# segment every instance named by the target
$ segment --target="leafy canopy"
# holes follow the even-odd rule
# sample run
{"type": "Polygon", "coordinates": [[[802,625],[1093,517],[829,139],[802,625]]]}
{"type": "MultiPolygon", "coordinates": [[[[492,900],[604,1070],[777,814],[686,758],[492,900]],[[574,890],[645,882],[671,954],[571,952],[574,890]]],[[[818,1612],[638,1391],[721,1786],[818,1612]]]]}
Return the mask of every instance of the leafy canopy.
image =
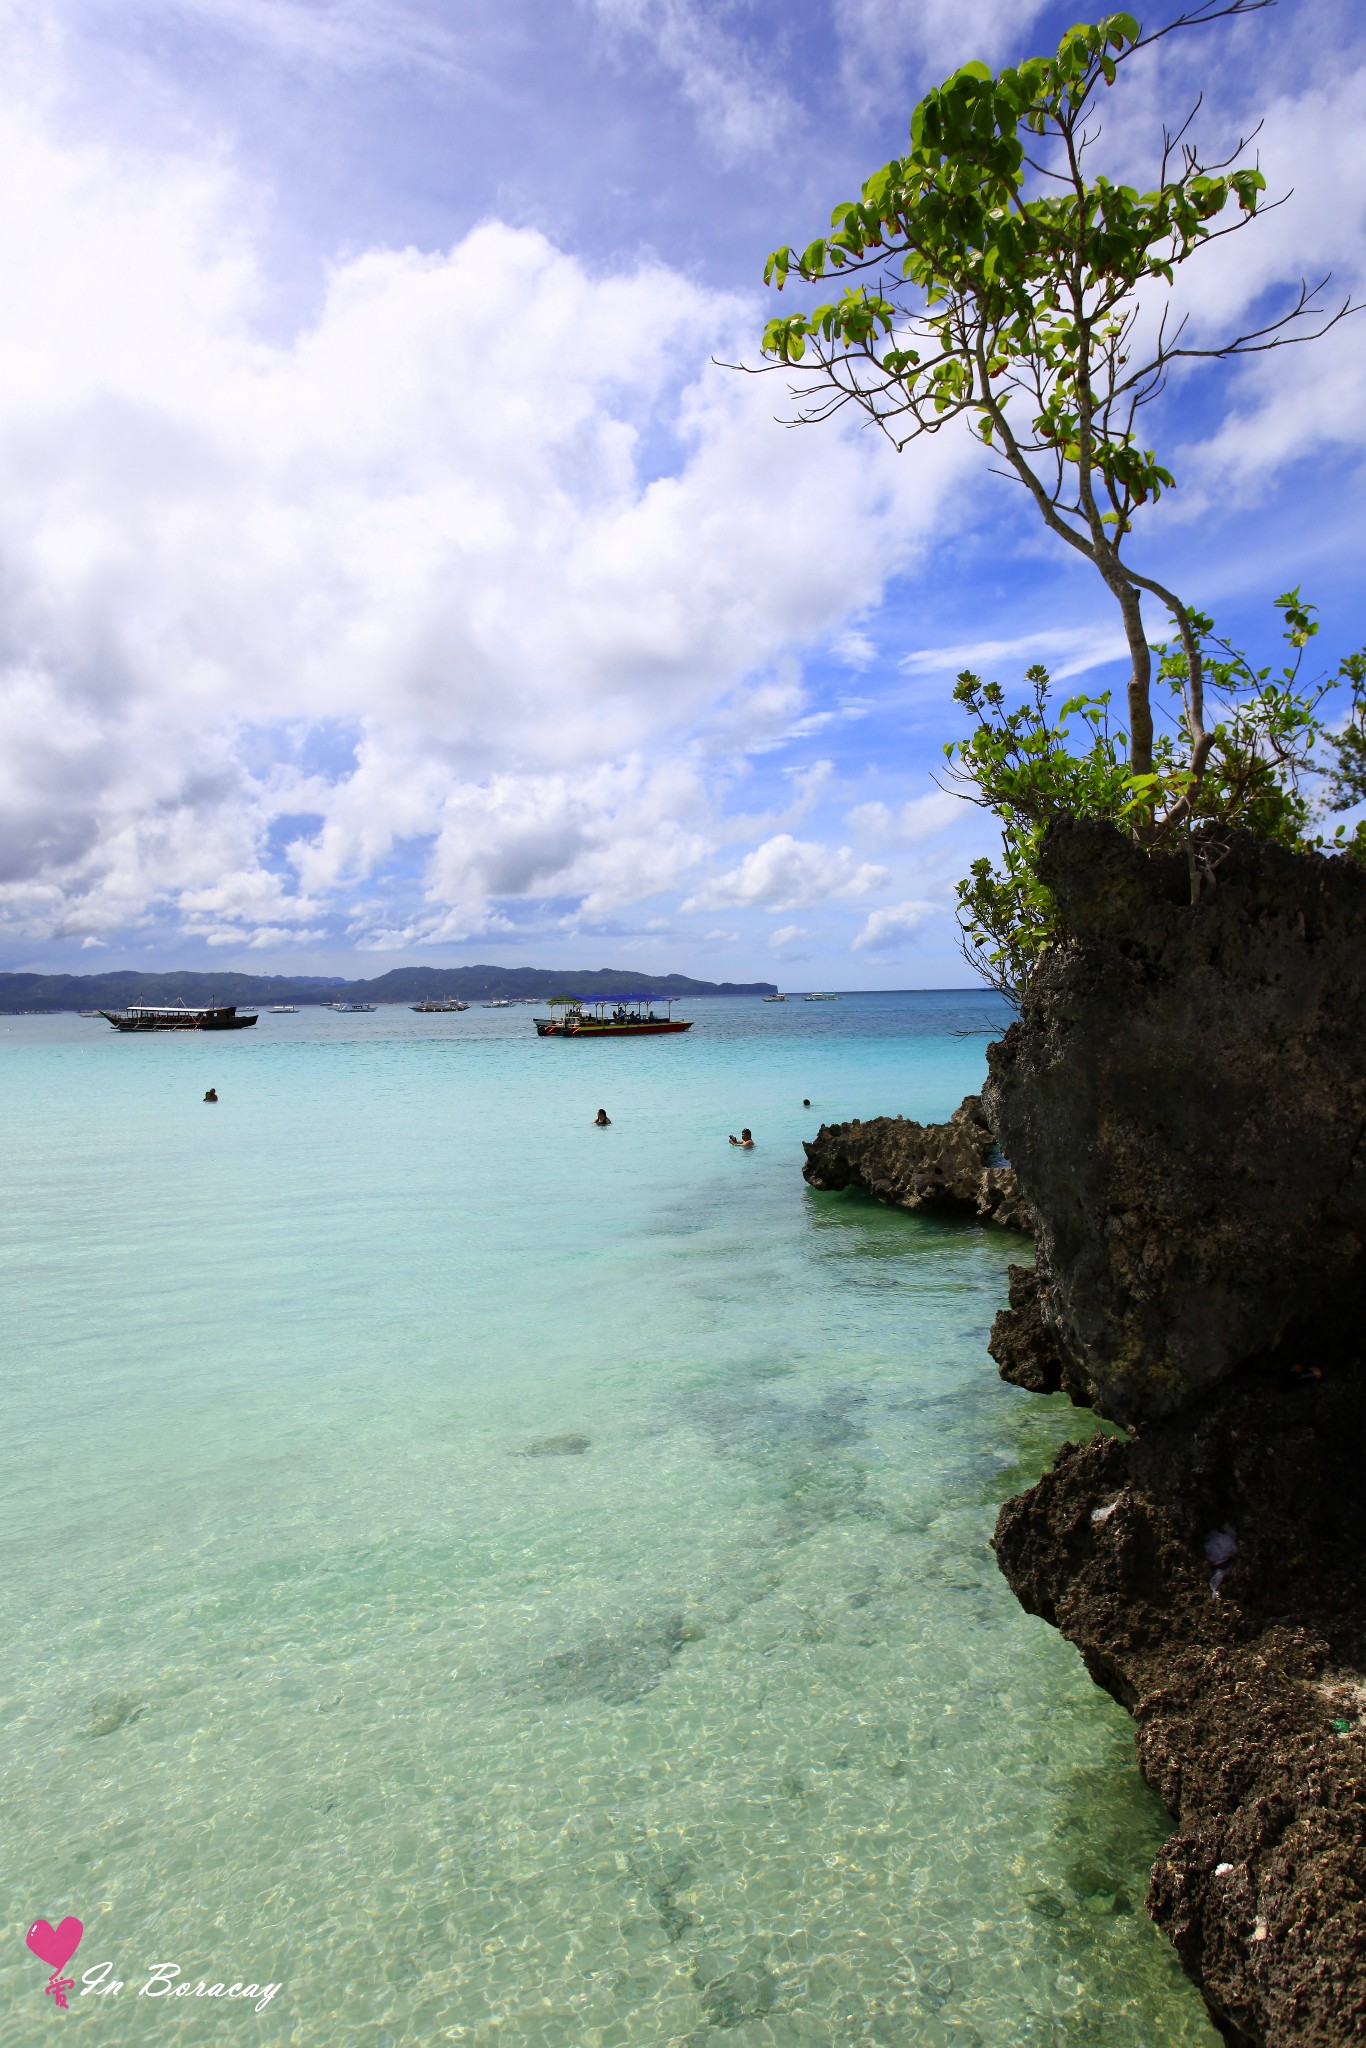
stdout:
{"type": "Polygon", "coordinates": [[[1195,895],[1211,882],[1232,828],[1303,845],[1315,814],[1314,791],[1343,809],[1366,798],[1362,656],[1351,656],[1328,682],[1302,687],[1299,666],[1318,625],[1296,589],[1279,598],[1291,655],[1279,672],[1257,667],[1216,634],[1210,618],[1132,559],[1137,516],[1175,486],[1172,471],[1138,429],[1177,364],[1220,361],[1315,338],[1355,309],[1349,300],[1325,313],[1319,284],[1303,283],[1261,327],[1195,341],[1170,301],[1180,270],[1213,241],[1254,224],[1267,186],[1245,138],[1211,162],[1188,139],[1196,109],[1163,137],[1147,190],[1093,171],[1101,102],[1136,54],[1170,35],[1257,13],[1272,0],[1203,0],[1149,33],[1126,11],[1070,28],[1055,52],[994,72],[978,61],[962,66],[914,108],[908,153],[884,165],[831,214],[831,230],[797,251],[785,245],[768,256],[764,280],[777,289],[842,280],[840,294],[769,320],[762,339],[768,368],[792,374],[797,424],[819,423],[854,405],[901,449],[960,421],[1027,494],[1047,528],[1092,564],[1121,612],[1130,660],[1123,719],[1112,716],[1110,695],[1072,697],[1054,708],[1045,670],[1030,670],[1025,701],[1011,709],[998,686],[965,672],[954,694],[975,722],[969,737],[948,749],[952,774],[1003,820],[1003,866],[977,861],[959,896],[968,958],[1017,993],[1055,929],[1035,858],[1048,821],[1061,811],[1113,819],[1143,844],[1185,847],[1195,895]],[[1327,688],[1349,685],[1352,710],[1339,733],[1328,732],[1318,710],[1327,688]],[[1145,598],[1165,611],[1171,636],[1151,645],[1142,612],[1145,598]]]}
{"type": "Polygon", "coordinates": [[[899,254],[901,278],[923,294],[923,312],[909,333],[904,300],[861,283],[811,310],[773,318],[764,332],[763,351],[787,364],[800,364],[814,341],[830,368],[841,350],[856,360],[842,389],[874,409],[900,443],[962,412],[989,447],[1014,392],[1024,390],[1033,401],[1027,445],[1075,465],[1085,459],[1108,493],[1108,522],[1126,528],[1131,510],[1173,483],[1153,452],[1138,447],[1124,408],[1142,389],[1148,366],[1131,366],[1126,347],[1138,313],[1131,296],[1146,279],[1168,282],[1232,202],[1252,214],[1266,181],[1255,165],[1212,176],[1190,160],[1146,194],[1107,179],[1063,176],[1027,153],[1026,138],[1062,139],[1069,168],[1080,165],[1079,128],[1099,81],[1113,85],[1120,56],[1140,46],[1140,28],[1132,15],[1120,13],[1069,30],[1054,58],[1034,58],[994,76],[980,61],[967,64],[920,102],[911,119],[911,153],[884,166],[832,214],[832,231],[800,252],[780,247],[767,260],[764,280],[781,290],[792,272],[808,282],[899,254]],[[1095,392],[1101,391],[1104,417],[1095,419],[1095,392]],[[1048,182],[1031,191],[1031,168],[1048,182]]]}
{"type": "MultiPolygon", "coordinates": [[[[993,72],[971,62],[921,99],[912,116],[909,154],[887,163],[833,211],[831,231],[797,252],[785,246],[769,255],[764,276],[776,289],[848,276],[841,295],[769,320],[762,341],[771,368],[799,372],[797,420],[814,424],[853,404],[903,448],[960,420],[1028,493],[1048,529],[1092,563],[1119,606],[1128,642],[1127,735],[1135,774],[1155,772],[1151,653],[1141,611],[1144,593],[1162,604],[1186,653],[1184,704],[1191,784],[1199,786],[1210,752],[1197,617],[1179,595],[1133,563],[1126,548],[1138,512],[1173,486],[1172,470],[1138,434],[1138,414],[1161,393],[1174,364],[1262,352],[1322,332],[1351,308],[1320,316],[1320,286],[1302,284],[1289,305],[1262,326],[1197,344],[1167,303],[1179,269],[1212,241],[1253,223],[1266,182],[1241,137],[1228,157],[1209,163],[1186,138],[1193,116],[1162,138],[1153,185],[1142,191],[1089,168],[1102,132],[1097,106],[1134,55],[1174,32],[1260,11],[1269,0],[1207,0],[1149,35],[1128,12],[1071,28],[1054,54],[993,72]]],[[[1153,835],[1189,827],[1188,789],[1152,782],[1143,825],[1153,835]]]]}

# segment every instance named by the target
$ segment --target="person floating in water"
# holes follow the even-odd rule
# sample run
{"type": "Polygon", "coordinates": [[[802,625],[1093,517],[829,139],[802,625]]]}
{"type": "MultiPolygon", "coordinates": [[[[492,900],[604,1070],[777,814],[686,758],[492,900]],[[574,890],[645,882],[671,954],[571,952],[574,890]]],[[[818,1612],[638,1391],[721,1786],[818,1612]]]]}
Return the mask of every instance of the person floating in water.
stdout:
{"type": "Polygon", "coordinates": [[[803,1107],[810,1107],[811,1103],[809,1098],[803,1098],[803,1107]]]}
{"type": "Polygon", "coordinates": [[[215,1103],[219,1100],[216,1089],[211,1087],[206,1092],[203,1098],[205,1102],[215,1103]]]}
{"type": "Polygon", "coordinates": [[[608,1116],[604,1108],[600,1108],[597,1113],[594,1122],[597,1127],[607,1127],[611,1124],[611,1120],[608,1116]]]}
{"type": "Polygon", "coordinates": [[[737,1145],[743,1149],[753,1149],[754,1142],[749,1128],[744,1126],[738,1139],[732,1134],[729,1138],[730,1145],[737,1145]]]}

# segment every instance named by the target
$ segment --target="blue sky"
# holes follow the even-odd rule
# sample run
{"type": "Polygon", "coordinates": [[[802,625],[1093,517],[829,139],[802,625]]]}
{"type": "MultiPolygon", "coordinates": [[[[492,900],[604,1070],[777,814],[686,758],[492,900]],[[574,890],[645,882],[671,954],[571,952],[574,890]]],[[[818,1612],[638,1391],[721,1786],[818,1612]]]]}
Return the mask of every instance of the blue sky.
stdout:
{"type": "MultiPolygon", "coordinates": [[[[710,359],[756,358],[766,249],[808,237],[902,141],[916,94],[971,55],[997,60],[1052,45],[1075,11],[1016,0],[446,0],[57,0],[45,10],[0,4],[0,258],[7,285],[0,363],[0,967],[220,964],[269,971],[378,971],[406,960],[637,966],[800,986],[942,986],[966,981],[950,917],[953,879],[993,840],[988,819],[935,787],[956,669],[968,664],[1013,682],[1033,659],[1097,687],[1123,680],[1108,602],[961,438],[897,456],[868,432],[784,430],[781,384],[738,377],[710,359]]],[[[1272,651],[1274,594],[1297,581],[1321,606],[1325,655],[1360,643],[1366,321],[1309,350],[1181,382],[1152,424],[1180,484],[1141,539],[1142,559],[1251,645],[1272,651]]],[[[1289,204],[1191,273],[1197,330],[1266,306],[1306,270],[1360,289],[1366,262],[1366,23],[1354,5],[1283,0],[1275,10],[1185,39],[1136,70],[1114,112],[1115,161],[1140,177],[1162,117],[1204,92],[1198,133],[1215,143],[1263,119],[1262,164],[1289,204]]]]}

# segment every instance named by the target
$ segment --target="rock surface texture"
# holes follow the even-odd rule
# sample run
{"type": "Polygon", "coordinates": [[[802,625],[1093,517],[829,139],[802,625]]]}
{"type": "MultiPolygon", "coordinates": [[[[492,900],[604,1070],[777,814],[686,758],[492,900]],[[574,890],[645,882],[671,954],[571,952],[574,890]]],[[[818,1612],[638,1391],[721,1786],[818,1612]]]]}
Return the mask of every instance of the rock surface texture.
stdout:
{"type": "Polygon", "coordinates": [[[1219,866],[1216,884],[1192,907],[1185,860],[1143,855],[1108,827],[1070,823],[1051,830],[1042,863],[1067,936],[1036,973],[1018,1022],[992,1051],[983,1107],[1036,1219],[1037,1270],[1016,1269],[991,1344],[1004,1376],[1046,1391],[1060,1386],[1134,1432],[1066,1448],[1035,1488],[1002,1508],[995,1541],[1000,1566],[1023,1604],[1076,1643],[1094,1678],[1135,1714],[1139,1765],[1178,1823],[1154,1870],[1148,1902],[1236,2048],[1332,2048],[1366,2041],[1366,1605],[1366,1371],[1360,1342],[1366,1298],[1366,869],[1242,843],[1219,866]]]}
{"type": "Polygon", "coordinates": [[[1067,1363],[1056,1334],[1045,1317],[1037,1268],[1007,1267],[1008,1306],[996,1315],[987,1347],[996,1361],[1003,1377],[1028,1390],[1041,1393],[1060,1392],[1067,1363]]]}
{"type": "Polygon", "coordinates": [[[903,1117],[886,1117],[821,1126],[815,1140],[805,1145],[804,1177],[811,1186],[825,1191],[856,1187],[887,1203],[907,1209],[971,1215],[1004,1227],[1027,1231],[1033,1226],[1012,1167],[1001,1162],[979,1098],[967,1097],[946,1124],[923,1125],[903,1117]]]}
{"type": "Polygon", "coordinates": [[[1366,2040],[1366,1694],[1362,1559],[1366,1552],[1366,1391],[1361,1360],[1340,1356],[1313,1369],[1279,1360],[1245,1370],[1200,1403],[1198,1411],[1146,1427],[1133,1443],[1099,1435],[1087,1446],[1068,1446],[1038,1486],[1003,1507],[994,1541],[1000,1566],[1024,1607],[1054,1624],[1080,1651],[1093,1677],[1134,1714],[1139,1768],[1178,1823],[1154,1867],[1147,1908],[1172,1940],[1227,2039],[1243,2048],[1333,2048],[1366,2040]]]}
{"type": "Polygon", "coordinates": [[[1234,848],[1195,908],[1184,857],[1146,855],[1105,824],[1070,823],[1051,829],[1042,864],[1068,937],[1033,976],[1019,1021],[991,1051],[983,1107],[1035,1213],[1042,1306],[1066,1361],[1062,1382],[1075,1398],[1124,1423],[1172,1412],[1267,1345],[1306,1329],[1351,1333],[1366,1311],[1366,867],[1249,842],[1234,848]]]}

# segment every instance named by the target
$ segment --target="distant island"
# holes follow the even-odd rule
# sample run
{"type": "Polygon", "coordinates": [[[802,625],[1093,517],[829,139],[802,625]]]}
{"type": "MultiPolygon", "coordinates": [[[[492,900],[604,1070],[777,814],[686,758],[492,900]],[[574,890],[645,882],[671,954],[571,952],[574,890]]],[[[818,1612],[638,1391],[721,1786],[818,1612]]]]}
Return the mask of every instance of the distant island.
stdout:
{"type": "Polygon", "coordinates": [[[447,969],[416,966],[395,969],[378,978],[357,980],[311,976],[257,976],[235,973],[117,971],[95,975],[0,974],[0,1013],[56,1012],[120,1008],[139,999],[160,1003],[183,1001],[188,1007],[210,1003],[322,1005],[340,1000],[394,1003],[458,997],[468,1001],[508,998],[599,997],[627,994],[666,999],[723,996],[761,996],[777,992],[775,983],[713,983],[677,974],[657,975],[636,969],[550,970],[480,965],[447,969]]]}

